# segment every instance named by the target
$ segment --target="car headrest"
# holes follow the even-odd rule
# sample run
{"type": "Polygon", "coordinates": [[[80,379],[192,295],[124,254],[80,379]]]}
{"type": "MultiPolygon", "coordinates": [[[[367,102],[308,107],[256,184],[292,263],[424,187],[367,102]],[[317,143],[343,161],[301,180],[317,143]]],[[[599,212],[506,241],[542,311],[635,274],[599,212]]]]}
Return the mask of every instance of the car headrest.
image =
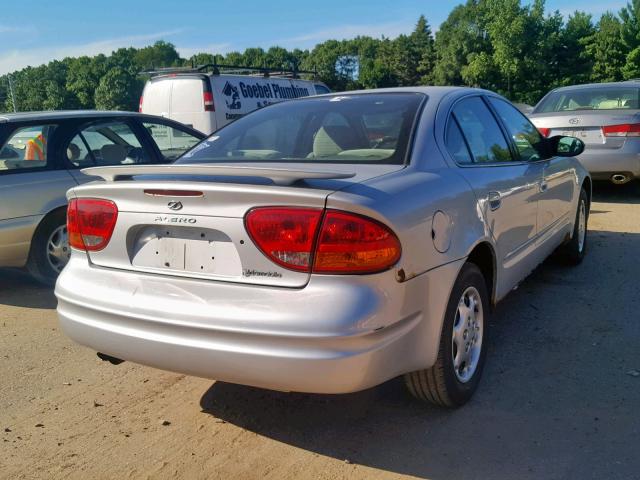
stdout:
{"type": "Polygon", "coordinates": [[[108,144],[101,147],[100,151],[103,162],[109,164],[119,164],[123,162],[126,158],[127,154],[126,148],[124,146],[116,144],[108,144]]]}
{"type": "Polygon", "coordinates": [[[67,147],[67,152],[66,150],[67,157],[70,161],[74,161],[79,159],[81,152],[79,146],[74,143],[70,143],[67,147]]]}
{"type": "Polygon", "coordinates": [[[326,157],[336,155],[342,151],[357,148],[356,140],[354,138],[353,131],[347,126],[324,126],[319,129],[314,138],[313,147],[313,153],[314,157],[326,157]]]}

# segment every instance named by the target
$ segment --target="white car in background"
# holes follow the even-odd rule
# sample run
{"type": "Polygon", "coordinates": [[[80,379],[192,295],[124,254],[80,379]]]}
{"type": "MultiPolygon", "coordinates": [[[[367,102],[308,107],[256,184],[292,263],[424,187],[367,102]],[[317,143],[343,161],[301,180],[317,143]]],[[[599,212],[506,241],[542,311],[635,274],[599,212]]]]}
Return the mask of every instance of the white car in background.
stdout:
{"type": "MultiPolygon", "coordinates": [[[[205,65],[194,69],[176,68],[161,69],[150,72],[151,77],[147,82],[140,100],[139,112],[166,117],[185,124],[206,134],[210,134],[236,119],[265,106],[282,101],[320,94],[330,93],[330,89],[322,82],[299,79],[297,74],[313,72],[289,72],[221,65],[205,65]],[[249,72],[252,74],[231,74],[219,73],[220,71],[249,72]]],[[[255,138],[255,147],[259,149],[261,140],[255,138]]]]}

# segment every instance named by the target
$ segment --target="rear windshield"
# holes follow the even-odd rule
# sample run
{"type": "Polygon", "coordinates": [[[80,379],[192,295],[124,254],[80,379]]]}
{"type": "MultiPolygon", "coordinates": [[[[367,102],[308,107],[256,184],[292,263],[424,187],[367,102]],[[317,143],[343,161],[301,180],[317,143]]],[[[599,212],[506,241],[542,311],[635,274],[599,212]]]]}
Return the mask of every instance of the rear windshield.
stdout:
{"type": "Polygon", "coordinates": [[[563,90],[551,93],[542,100],[541,104],[536,107],[534,113],[542,113],[585,110],[639,109],[640,89],[632,87],[594,87],[592,88],[583,88],[572,90],[563,90]]]}
{"type": "Polygon", "coordinates": [[[256,111],[226,126],[182,156],[176,163],[255,162],[363,163],[400,164],[404,162],[417,112],[425,96],[417,93],[387,93],[383,94],[360,94],[311,98],[279,103],[256,111]]]}

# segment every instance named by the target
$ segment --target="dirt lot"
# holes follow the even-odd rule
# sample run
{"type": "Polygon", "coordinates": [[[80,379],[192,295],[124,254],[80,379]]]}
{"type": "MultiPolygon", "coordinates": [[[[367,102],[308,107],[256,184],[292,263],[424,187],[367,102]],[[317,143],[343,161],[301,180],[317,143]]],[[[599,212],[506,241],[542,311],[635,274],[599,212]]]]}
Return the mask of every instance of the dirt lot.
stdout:
{"type": "Polygon", "coordinates": [[[386,478],[406,476],[434,479],[640,479],[640,189],[598,186],[590,220],[589,255],[582,265],[571,270],[549,260],[499,306],[493,321],[489,362],[475,400],[458,411],[446,411],[419,404],[406,396],[398,379],[366,392],[344,396],[326,396],[278,393],[171,374],[127,363],[115,367],[97,360],[95,353],[72,344],[57,328],[54,294],[16,271],[0,270],[0,478],[39,478],[328,478],[386,478]]]}

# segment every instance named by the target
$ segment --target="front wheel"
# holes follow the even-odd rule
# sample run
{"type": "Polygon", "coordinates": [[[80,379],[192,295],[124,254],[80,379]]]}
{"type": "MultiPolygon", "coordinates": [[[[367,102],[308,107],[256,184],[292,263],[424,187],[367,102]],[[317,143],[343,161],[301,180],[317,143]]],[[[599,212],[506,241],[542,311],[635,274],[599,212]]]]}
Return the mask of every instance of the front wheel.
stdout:
{"type": "Polygon", "coordinates": [[[478,267],[472,263],[465,263],[453,287],[447,308],[443,325],[436,364],[431,368],[405,374],[405,382],[410,392],[417,398],[445,407],[454,407],[461,406],[469,400],[478,386],[486,358],[489,306],[489,301],[485,279],[478,267]]]}

